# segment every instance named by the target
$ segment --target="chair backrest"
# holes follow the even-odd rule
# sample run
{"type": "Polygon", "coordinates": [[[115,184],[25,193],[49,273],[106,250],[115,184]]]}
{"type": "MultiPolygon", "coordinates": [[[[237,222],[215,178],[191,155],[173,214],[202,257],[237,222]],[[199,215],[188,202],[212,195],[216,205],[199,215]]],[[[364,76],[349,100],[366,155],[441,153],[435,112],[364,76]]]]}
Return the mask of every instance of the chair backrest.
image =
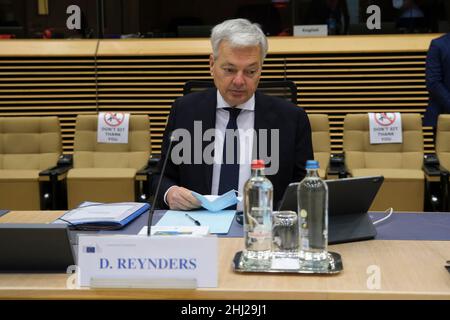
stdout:
{"type": "Polygon", "coordinates": [[[443,114],[439,116],[438,121],[436,136],[436,153],[441,165],[448,170],[450,170],[450,114],[443,114]]]}
{"type": "MultiPolygon", "coordinates": [[[[281,80],[279,81],[260,81],[257,90],[263,93],[268,95],[275,96],[289,100],[297,106],[297,89],[295,83],[289,80],[281,80]]],[[[183,91],[183,95],[185,95],[194,92],[202,91],[206,89],[215,87],[214,82],[212,81],[187,81],[184,86],[183,91]]]]}
{"type": "Polygon", "coordinates": [[[77,115],[74,146],[74,168],[130,168],[141,169],[147,164],[151,151],[149,125],[149,119],[147,115],[130,115],[129,125],[128,144],[97,143],[97,133],[98,115],[77,115]]]}
{"type": "Polygon", "coordinates": [[[55,166],[62,151],[62,146],[60,125],[58,117],[55,116],[51,117],[8,117],[0,118],[0,169],[13,169],[18,170],[22,169],[31,170],[43,170],[55,166]]]}
{"type": "Polygon", "coordinates": [[[320,167],[325,170],[328,168],[331,152],[331,144],[330,139],[329,122],[327,114],[307,114],[310,121],[312,134],[312,139],[314,154],[314,158],[319,161],[320,167]]]}
{"type": "Polygon", "coordinates": [[[423,162],[423,153],[424,147],[422,125],[420,114],[402,114],[403,143],[395,144],[370,144],[369,127],[369,123],[368,114],[349,114],[345,116],[344,125],[344,140],[343,144],[344,148],[346,164],[349,169],[371,168],[414,169],[421,169],[423,162]]]}

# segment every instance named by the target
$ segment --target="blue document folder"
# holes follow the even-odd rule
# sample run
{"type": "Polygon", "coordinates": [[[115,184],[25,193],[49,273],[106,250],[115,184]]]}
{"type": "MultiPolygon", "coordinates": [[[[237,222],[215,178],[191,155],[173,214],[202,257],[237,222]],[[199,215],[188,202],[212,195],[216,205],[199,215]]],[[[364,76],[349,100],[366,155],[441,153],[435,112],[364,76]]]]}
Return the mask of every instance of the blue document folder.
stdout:
{"type": "Polygon", "coordinates": [[[215,212],[211,212],[206,210],[188,211],[180,211],[168,210],[160,220],[158,221],[157,226],[195,226],[195,224],[190,218],[186,216],[186,213],[194,219],[200,222],[201,226],[208,226],[210,234],[224,234],[228,233],[234,217],[236,210],[226,210],[215,212]]]}
{"type": "Polygon", "coordinates": [[[150,204],[146,203],[128,202],[121,203],[95,203],[87,205],[84,204],[79,207],[69,211],[57,220],[68,224],[72,227],[79,229],[93,229],[100,230],[104,229],[113,230],[120,229],[139,216],[150,209],[150,204]]]}
{"type": "Polygon", "coordinates": [[[10,211],[8,210],[0,210],[0,217],[8,213],[10,211]]]}

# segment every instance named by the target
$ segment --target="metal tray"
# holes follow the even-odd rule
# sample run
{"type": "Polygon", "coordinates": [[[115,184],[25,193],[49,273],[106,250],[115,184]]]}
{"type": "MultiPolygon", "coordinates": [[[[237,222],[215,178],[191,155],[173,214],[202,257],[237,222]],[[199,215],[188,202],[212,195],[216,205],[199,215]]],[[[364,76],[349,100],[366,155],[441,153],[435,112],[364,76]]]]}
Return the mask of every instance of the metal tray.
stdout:
{"type": "Polygon", "coordinates": [[[318,271],[314,271],[303,269],[268,269],[264,270],[246,269],[242,267],[241,261],[242,251],[240,251],[235,254],[232,265],[233,267],[233,271],[241,273],[280,273],[303,274],[336,274],[340,273],[343,269],[343,265],[342,260],[340,254],[333,252],[328,252],[329,258],[328,270],[318,271]]]}

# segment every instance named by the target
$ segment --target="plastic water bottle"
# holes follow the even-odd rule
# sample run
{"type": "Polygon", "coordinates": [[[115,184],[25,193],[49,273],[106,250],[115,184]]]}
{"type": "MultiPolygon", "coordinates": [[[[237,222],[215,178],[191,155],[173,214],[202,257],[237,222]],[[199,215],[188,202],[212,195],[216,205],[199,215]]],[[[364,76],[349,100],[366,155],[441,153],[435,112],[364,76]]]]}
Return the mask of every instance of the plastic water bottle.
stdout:
{"type": "Polygon", "coordinates": [[[254,160],[251,165],[252,173],[251,178],[244,184],[244,230],[245,248],[242,258],[243,267],[247,269],[270,269],[271,265],[272,225],[273,191],[273,184],[265,177],[264,172],[265,165],[263,160],[254,160]]]}
{"type": "Polygon", "coordinates": [[[319,165],[317,161],[312,160],[308,160],[306,164],[307,175],[300,183],[297,191],[298,203],[299,225],[299,254],[300,264],[303,269],[314,271],[326,270],[328,267],[328,254],[327,250],[328,238],[328,189],[326,183],[319,177],[318,172],[319,165]]]}

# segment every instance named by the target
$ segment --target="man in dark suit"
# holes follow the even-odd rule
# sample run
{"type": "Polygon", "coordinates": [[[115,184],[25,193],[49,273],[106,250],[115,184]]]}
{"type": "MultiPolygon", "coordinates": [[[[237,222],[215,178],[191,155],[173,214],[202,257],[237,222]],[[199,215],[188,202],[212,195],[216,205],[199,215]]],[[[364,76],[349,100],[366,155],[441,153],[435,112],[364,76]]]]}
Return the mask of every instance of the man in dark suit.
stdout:
{"type": "MultiPolygon", "coordinates": [[[[174,143],[161,185],[160,196],[163,200],[161,204],[177,210],[188,210],[198,208],[200,204],[190,191],[195,191],[201,194],[221,194],[234,189],[242,192],[244,184],[250,177],[250,163],[252,159],[267,157],[271,163],[266,172],[274,187],[274,205],[280,200],[289,183],[300,181],[305,176],[305,161],[313,158],[310,124],[306,113],[300,108],[282,99],[268,96],[256,91],[260,78],[263,61],[267,51],[267,40],[259,27],[244,18],[224,21],[213,29],[211,39],[213,53],[210,57],[210,69],[216,88],[189,94],[176,100],[171,109],[163,140],[160,168],[168,151],[170,135],[179,143],[174,143]],[[238,148],[237,156],[230,162],[229,155],[234,148],[238,148]],[[237,136],[229,135],[230,129],[232,133],[239,132],[237,136]],[[254,131],[255,134],[242,134],[254,131]],[[232,149],[226,149],[231,143],[232,149]]],[[[155,190],[157,179],[153,179],[153,190],[155,190]]]]}
{"type": "Polygon", "coordinates": [[[450,33],[448,33],[436,39],[432,40],[428,53],[426,63],[426,81],[428,90],[430,94],[429,104],[424,116],[424,125],[436,127],[438,116],[441,114],[446,114],[450,113],[450,33]]]}

